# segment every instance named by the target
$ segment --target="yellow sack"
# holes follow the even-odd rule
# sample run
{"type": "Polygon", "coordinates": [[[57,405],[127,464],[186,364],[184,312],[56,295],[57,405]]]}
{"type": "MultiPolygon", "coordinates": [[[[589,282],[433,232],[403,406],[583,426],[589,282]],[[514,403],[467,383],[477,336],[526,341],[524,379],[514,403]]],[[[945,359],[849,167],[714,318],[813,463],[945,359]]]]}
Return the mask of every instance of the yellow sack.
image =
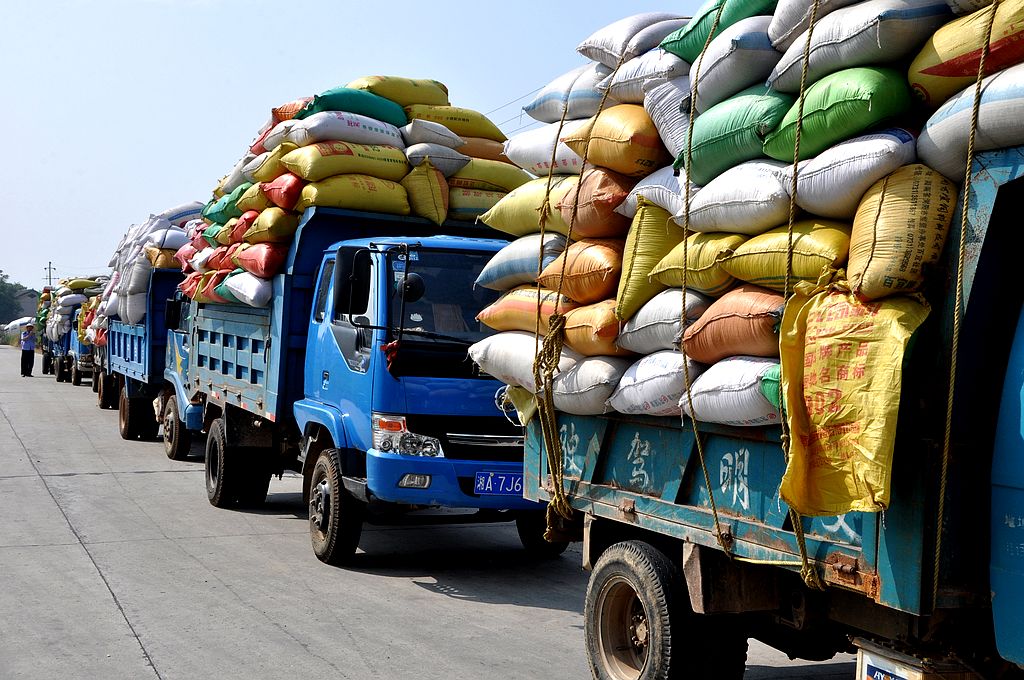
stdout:
{"type": "Polygon", "coordinates": [[[472,189],[450,188],[449,193],[448,218],[455,220],[474,222],[490,211],[508,195],[504,192],[496,191],[487,191],[472,189]]]}
{"type": "Polygon", "coordinates": [[[299,148],[291,142],[284,142],[267,154],[260,166],[253,171],[252,175],[256,183],[261,182],[269,182],[284,174],[288,171],[282,163],[283,156],[299,148]]]}
{"type": "Polygon", "coordinates": [[[507,138],[494,123],[481,113],[470,109],[450,106],[435,106],[419,104],[404,107],[409,119],[418,119],[436,122],[445,126],[451,131],[460,136],[480,137],[500,142],[505,142],[507,138]]]}
{"type": "MultiPolygon", "coordinates": [[[[851,227],[845,223],[815,218],[795,222],[793,226],[793,252],[790,291],[798,281],[817,282],[824,271],[838,267],[846,262],[850,246],[851,227]]],[[[737,279],[782,292],[785,287],[789,239],[787,226],[781,226],[751,238],[731,252],[724,253],[719,260],[722,269],[737,279]]]]}
{"type": "Polygon", "coordinates": [[[891,468],[901,389],[903,356],[908,339],[929,314],[929,306],[915,297],[899,296],[876,302],[861,302],[856,295],[844,289],[825,290],[801,283],[786,307],[782,323],[780,345],[784,391],[791,434],[789,460],[780,490],[783,499],[803,516],[831,516],[854,511],[877,512],[889,506],[891,468]]]}
{"type": "Polygon", "coordinates": [[[231,261],[236,268],[242,268],[242,264],[238,256],[245,250],[251,246],[252,244],[244,242],[240,242],[235,249],[229,251],[231,261]]]}
{"type": "MultiPolygon", "coordinates": [[[[920,51],[909,68],[909,81],[915,94],[932,108],[937,108],[954,95],[976,81],[980,55],[993,7],[990,5],[971,14],[951,21],[938,30],[920,51]]],[[[996,10],[990,43],[990,52],[986,62],[986,75],[993,73],[1024,61],[1024,0],[1003,0],[996,10]]]]}
{"type": "Polygon", "coordinates": [[[538,296],[541,300],[539,326],[539,335],[545,335],[549,329],[548,321],[556,310],[563,314],[579,306],[564,295],[560,296],[554,291],[527,285],[513,289],[485,308],[478,314],[477,320],[495,330],[502,331],[520,330],[533,333],[538,331],[538,296]]]}
{"type": "Polygon", "coordinates": [[[259,212],[272,206],[273,204],[262,191],[261,183],[257,182],[244,192],[236,203],[236,208],[244,213],[252,209],[259,212]]]}
{"type": "Polygon", "coordinates": [[[240,218],[230,218],[225,224],[217,233],[215,239],[218,244],[224,246],[230,245],[233,232],[240,218]]]}
{"type": "Polygon", "coordinates": [[[853,224],[847,273],[851,289],[865,298],[877,299],[891,294],[916,290],[923,280],[923,269],[939,260],[948,231],[957,197],[957,185],[921,163],[903,167],[874,184],[861,200],[853,224]]]}
{"type": "Polygon", "coordinates": [[[403,107],[418,104],[437,106],[448,106],[450,102],[447,87],[438,81],[426,79],[414,79],[392,76],[366,76],[354,80],[345,86],[349,88],[368,91],[392,101],[403,107]]]}
{"type": "Polygon", "coordinates": [[[722,268],[720,260],[723,255],[739,247],[747,240],[747,236],[739,234],[710,232],[706,233],[692,233],[687,240],[685,260],[683,243],[673,248],[651,271],[651,277],[668,287],[683,287],[683,269],[687,268],[686,287],[717,298],[733,287],[736,279],[722,268]]]}
{"type": "Polygon", "coordinates": [[[494,229],[517,236],[522,236],[540,232],[540,218],[545,205],[547,216],[545,231],[568,235],[568,225],[555,207],[579,182],[579,176],[574,175],[555,176],[552,182],[550,196],[545,196],[548,184],[548,178],[539,178],[530,181],[511,192],[481,217],[481,221],[494,229]]]}
{"type": "Polygon", "coordinates": [[[361,174],[398,182],[409,172],[409,164],[403,151],[395,147],[383,145],[368,145],[339,141],[328,141],[314,144],[297,149],[284,156],[281,161],[286,169],[308,181],[315,182],[331,176],[343,174],[361,174]]]}
{"type": "Polygon", "coordinates": [[[500,191],[508,193],[531,181],[531,176],[523,170],[511,164],[498,161],[472,158],[465,166],[448,178],[449,185],[454,188],[478,189],[488,191],[500,191]]]}
{"type": "Polygon", "coordinates": [[[147,246],[144,250],[147,258],[151,264],[155,269],[165,269],[178,268],[179,266],[174,257],[176,250],[172,249],[160,249],[154,246],[147,246]]]}
{"type": "Polygon", "coordinates": [[[321,206],[402,215],[409,215],[410,208],[406,190],[398,183],[362,174],[344,174],[330,177],[304,186],[295,209],[300,212],[312,206],[321,206]]]}
{"type": "Polygon", "coordinates": [[[561,140],[573,151],[582,158],[585,152],[588,163],[609,169],[631,177],[643,177],[671,163],[673,159],[665,147],[651,118],[642,106],[634,104],[623,104],[606,108],[576,131],[561,140]],[[588,135],[591,140],[587,148],[588,135]]]}
{"type": "Polygon", "coordinates": [[[647,301],[669,286],[650,278],[652,269],[676,246],[682,241],[682,230],[671,221],[671,213],[639,196],[637,212],[632,222],[626,241],[623,259],[622,272],[617,292],[615,314],[620,320],[629,320],[647,301]]]}
{"type": "Polygon", "coordinates": [[[449,186],[443,174],[433,166],[428,158],[418,165],[400,182],[407,192],[412,214],[429,220],[438,225],[442,224],[447,217],[449,200],[449,186]]]}
{"type": "Polygon", "coordinates": [[[62,281],[63,285],[72,290],[76,291],[96,286],[96,282],[92,279],[77,278],[62,281]]]}
{"type": "Polygon", "coordinates": [[[244,242],[252,244],[265,242],[278,243],[286,243],[291,240],[298,226],[298,216],[287,212],[277,207],[271,207],[261,212],[251,227],[243,235],[244,242]]]}

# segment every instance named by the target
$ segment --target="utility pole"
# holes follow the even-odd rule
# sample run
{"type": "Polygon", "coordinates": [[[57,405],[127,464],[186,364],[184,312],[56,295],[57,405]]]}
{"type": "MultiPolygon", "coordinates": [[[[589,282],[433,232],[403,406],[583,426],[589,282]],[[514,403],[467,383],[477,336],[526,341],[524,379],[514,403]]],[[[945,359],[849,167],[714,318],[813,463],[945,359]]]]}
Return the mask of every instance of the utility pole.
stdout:
{"type": "Polygon", "coordinates": [[[48,286],[52,289],[52,283],[53,273],[56,271],[52,264],[52,261],[48,261],[48,266],[44,269],[47,273],[48,286]]]}

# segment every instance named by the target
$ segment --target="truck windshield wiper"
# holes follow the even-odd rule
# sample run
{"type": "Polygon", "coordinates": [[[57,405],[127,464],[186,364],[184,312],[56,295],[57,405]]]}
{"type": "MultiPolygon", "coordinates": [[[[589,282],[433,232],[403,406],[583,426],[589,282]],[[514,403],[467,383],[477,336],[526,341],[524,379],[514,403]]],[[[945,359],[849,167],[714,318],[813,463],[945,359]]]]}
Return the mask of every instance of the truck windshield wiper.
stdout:
{"type": "Polygon", "coordinates": [[[408,329],[404,328],[400,331],[404,334],[407,334],[421,336],[433,339],[445,340],[460,344],[467,347],[473,345],[474,341],[443,334],[417,329],[408,329]]]}

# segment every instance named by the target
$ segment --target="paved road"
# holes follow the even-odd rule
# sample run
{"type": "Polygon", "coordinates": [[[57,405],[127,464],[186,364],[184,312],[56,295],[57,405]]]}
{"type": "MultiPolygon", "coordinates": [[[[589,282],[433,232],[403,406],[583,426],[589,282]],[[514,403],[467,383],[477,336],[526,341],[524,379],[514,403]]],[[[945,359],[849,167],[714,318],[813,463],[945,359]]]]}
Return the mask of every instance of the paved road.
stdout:
{"type": "MultiPolygon", "coordinates": [[[[349,570],[331,568],[317,562],[310,549],[298,476],[274,480],[265,511],[237,512],[213,509],[205,499],[201,448],[185,463],[167,460],[159,443],[122,442],[116,431],[116,411],[98,411],[92,391],[38,375],[30,380],[18,377],[18,351],[0,347],[0,674],[2,680],[59,678],[117,680],[286,677],[416,679],[586,678],[581,613],[586,581],[577,550],[549,563],[526,560],[510,525],[419,528],[371,528],[364,533],[364,556],[349,570]]],[[[819,664],[791,662],[769,648],[753,644],[748,678],[854,678],[850,662],[819,664]]]]}

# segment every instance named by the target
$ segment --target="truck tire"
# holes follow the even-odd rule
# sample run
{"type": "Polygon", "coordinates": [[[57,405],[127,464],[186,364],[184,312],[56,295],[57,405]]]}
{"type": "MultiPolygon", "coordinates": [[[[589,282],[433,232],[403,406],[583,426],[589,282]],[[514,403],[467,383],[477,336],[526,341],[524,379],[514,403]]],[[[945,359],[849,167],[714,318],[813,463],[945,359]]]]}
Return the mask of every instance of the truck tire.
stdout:
{"type": "Polygon", "coordinates": [[[272,474],[263,456],[256,452],[247,453],[245,457],[250,465],[255,463],[255,467],[247,467],[243,476],[243,482],[238,492],[238,502],[240,506],[247,508],[256,508],[261,507],[265,504],[269,490],[272,474]]]}
{"type": "Polygon", "coordinates": [[[238,488],[241,484],[241,467],[234,450],[227,446],[223,419],[217,419],[210,425],[205,450],[205,474],[208,499],[211,505],[220,508],[232,507],[238,501],[238,488]]]}
{"type": "Polygon", "coordinates": [[[164,408],[162,426],[163,424],[163,441],[166,455],[169,459],[179,461],[186,459],[190,453],[191,445],[191,433],[184,427],[184,423],[181,421],[175,395],[171,395],[168,399],[164,408]]]}
{"type": "Polygon", "coordinates": [[[69,363],[71,364],[70,375],[70,381],[73,386],[81,386],[82,382],[82,377],[81,373],[78,368],[77,361],[72,359],[69,363]]]}
{"type": "Polygon", "coordinates": [[[97,393],[98,391],[99,382],[98,378],[99,374],[99,370],[94,368],[91,374],[90,381],[90,386],[93,393],[97,393]]]}
{"type": "Polygon", "coordinates": [[[312,473],[309,506],[309,522],[311,541],[314,553],[322,562],[337,566],[347,563],[354,557],[358,545],[365,513],[365,505],[344,489],[339,456],[337,449],[326,449],[320,454],[312,473]]]}
{"type": "Polygon", "coordinates": [[[53,374],[53,356],[48,352],[43,352],[42,357],[41,368],[43,375],[53,374]]]}
{"type": "Polygon", "coordinates": [[[54,374],[57,382],[66,382],[66,366],[63,357],[54,357],[54,374]]]}
{"type": "Polygon", "coordinates": [[[151,403],[146,398],[128,398],[126,386],[121,386],[118,402],[119,420],[119,431],[122,438],[128,440],[151,440],[155,438],[158,430],[159,424],[156,420],[151,408],[151,403]]]}
{"type": "Polygon", "coordinates": [[[118,391],[116,379],[105,372],[101,370],[99,374],[97,394],[97,399],[99,408],[104,409],[113,409],[117,404],[116,402],[118,391]]]}
{"type": "Polygon", "coordinates": [[[544,559],[552,559],[562,555],[570,543],[563,541],[549,542],[543,537],[547,526],[546,511],[542,510],[518,512],[516,518],[516,527],[521,542],[525,550],[532,556],[544,559]]]}
{"type": "Polygon", "coordinates": [[[664,554],[644,541],[626,541],[611,546],[600,556],[588,584],[584,613],[587,654],[593,677],[599,680],[645,680],[693,677],[739,680],[744,675],[747,643],[745,631],[736,625],[724,626],[722,618],[693,614],[679,572],[664,554]]]}

